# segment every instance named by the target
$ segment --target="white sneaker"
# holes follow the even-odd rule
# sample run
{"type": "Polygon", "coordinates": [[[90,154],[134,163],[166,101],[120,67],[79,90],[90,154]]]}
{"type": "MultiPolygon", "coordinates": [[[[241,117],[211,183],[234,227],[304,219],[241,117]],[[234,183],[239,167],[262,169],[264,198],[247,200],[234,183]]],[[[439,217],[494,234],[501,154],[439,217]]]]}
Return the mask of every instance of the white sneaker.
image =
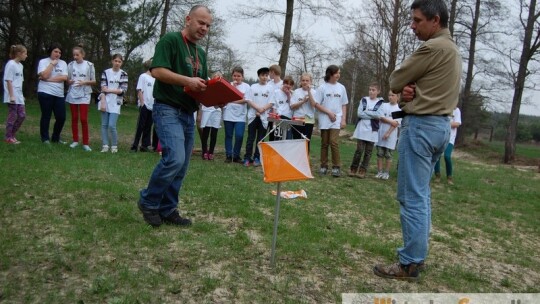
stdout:
{"type": "Polygon", "coordinates": [[[92,150],[89,145],[83,145],[83,150],[88,152],[92,151],[92,150]]]}
{"type": "Polygon", "coordinates": [[[384,180],[388,180],[389,178],[389,173],[385,172],[383,173],[382,174],[380,178],[384,180]]]}
{"type": "Polygon", "coordinates": [[[104,153],[109,151],[109,146],[107,145],[103,145],[102,148],[101,152],[104,153]]]}
{"type": "Polygon", "coordinates": [[[382,178],[383,172],[379,171],[375,176],[375,178],[379,178],[377,179],[382,178]]]}
{"type": "Polygon", "coordinates": [[[118,151],[118,150],[117,146],[111,146],[111,151],[110,149],[111,153],[117,153],[118,151]]]}
{"type": "Polygon", "coordinates": [[[79,145],[78,142],[74,142],[70,144],[70,148],[75,148],[79,145]]]}

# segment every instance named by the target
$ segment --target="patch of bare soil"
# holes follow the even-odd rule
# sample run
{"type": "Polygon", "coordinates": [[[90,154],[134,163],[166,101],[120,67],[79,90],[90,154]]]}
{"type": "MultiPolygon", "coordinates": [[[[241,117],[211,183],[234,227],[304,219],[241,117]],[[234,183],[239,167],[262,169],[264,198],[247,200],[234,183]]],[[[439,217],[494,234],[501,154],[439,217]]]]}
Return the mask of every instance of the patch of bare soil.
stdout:
{"type": "MultiPolygon", "coordinates": [[[[473,164],[478,165],[489,167],[496,167],[502,165],[499,161],[491,161],[487,162],[473,155],[462,150],[457,149],[452,152],[452,157],[462,160],[466,161],[473,164]]],[[[534,160],[518,160],[514,164],[510,165],[511,167],[521,171],[526,171],[524,172],[530,171],[540,173],[540,165],[534,163],[534,160]]]]}

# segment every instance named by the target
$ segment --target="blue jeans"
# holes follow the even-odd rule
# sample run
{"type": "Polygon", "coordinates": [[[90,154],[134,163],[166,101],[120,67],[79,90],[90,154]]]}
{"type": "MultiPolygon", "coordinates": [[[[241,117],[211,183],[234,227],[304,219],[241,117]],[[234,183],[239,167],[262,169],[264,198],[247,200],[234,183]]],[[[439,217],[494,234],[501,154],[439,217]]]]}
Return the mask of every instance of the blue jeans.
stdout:
{"type": "Polygon", "coordinates": [[[41,92],[38,92],[38,98],[40,106],[41,111],[40,128],[40,135],[42,141],[46,141],[50,140],[57,143],[60,139],[60,134],[63,128],[66,118],[65,98],[56,96],[41,92]],[[52,114],[54,114],[55,120],[52,136],[50,139],[49,134],[49,127],[52,114]]]}
{"type": "Polygon", "coordinates": [[[243,138],[245,130],[245,122],[240,122],[224,121],[225,135],[225,145],[226,157],[240,158],[241,149],[243,141],[243,138]],[[234,147],[233,144],[233,135],[234,137],[234,147]]]}
{"type": "Polygon", "coordinates": [[[410,115],[403,118],[398,149],[399,153],[398,180],[397,199],[400,203],[400,215],[404,246],[398,249],[400,263],[407,265],[413,263],[418,263],[425,260],[428,250],[428,243],[431,225],[431,204],[430,181],[434,166],[436,162],[442,154],[449,140],[450,134],[450,118],[442,116],[418,116],[410,115]]]}
{"type": "Polygon", "coordinates": [[[155,103],[153,109],[153,118],[162,149],[162,157],[160,161],[156,166],[150,178],[147,188],[140,191],[140,202],[141,206],[147,209],[159,211],[161,217],[167,217],[177,208],[179,201],[179,192],[188,168],[190,158],[194,144],[195,124],[195,120],[192,113],[160,103],[155,103]]]}
{"type": "Polygon", "coordinates": [[[111,136],[111,146],[118,146],[118,140],[117,129],[116,127],[119,114],[114,113],[102,112],[101,115],[101,130],[102,144],[109,146],[109,139],[108,134],[110,130],[111,136]]]}
{"type": "MultiPolygon", "coordinates": [[[[447,177],[451,177],[453,173],[453,168],[451,156],[452,154],[454,145],[453,144],[449,143],[446,148],[444,152],[444,157],[446,169],[446,175],[447,177]]],[[[436,173],[440,173],[440,167],[441,159],[439,158],[435,165],[434,172],[436,173]]]]}

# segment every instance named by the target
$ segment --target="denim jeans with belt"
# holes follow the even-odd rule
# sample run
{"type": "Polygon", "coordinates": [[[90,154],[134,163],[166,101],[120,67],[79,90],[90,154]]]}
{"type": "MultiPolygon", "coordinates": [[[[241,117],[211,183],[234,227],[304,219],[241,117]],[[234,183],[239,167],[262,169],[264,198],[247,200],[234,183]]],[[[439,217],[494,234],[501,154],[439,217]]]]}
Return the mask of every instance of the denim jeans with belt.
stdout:
{"type": "Polygon", "coordinates": [[[430,179],[436,162],[442,154],[449,140],[450,134],[450,119],[445,116],[422,116],[410,115],[403,118],[398,149],[399,155],[397,200],[400,204],[400,215],[404,246],[398,249],[400,263],[407,265],[424,261],[427,256],[429,236],[431,225],[431,202],[430,179]]]}
{"type": "Polygon", "coordinates": [[[140,203],[144,208],[159,211],[161,217],[167,217],[177,208],[179,201],[179,192],[188,168],[190,157],[193,149],[195,128],[195,120],[192,113],[160,103],[155,103],[152,112],[154,122],[162,150],[162,158],[153,171],[146,189],[141,190],[140,195],[140,203]]]}

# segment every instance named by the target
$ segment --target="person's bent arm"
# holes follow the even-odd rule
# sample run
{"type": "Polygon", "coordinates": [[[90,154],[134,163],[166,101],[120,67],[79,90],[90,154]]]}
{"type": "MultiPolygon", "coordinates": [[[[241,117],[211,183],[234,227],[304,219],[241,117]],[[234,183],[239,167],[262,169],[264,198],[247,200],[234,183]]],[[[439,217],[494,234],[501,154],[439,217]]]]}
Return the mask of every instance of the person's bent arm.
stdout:
{"type": "Polygon", "coordinates": [[[185,87],[189,87],[190,90],[197,92],[204,91],[207,87],[204,79],[197,77],[189,77],[175,73],[170,70],[162,67],[152,68],[151,73],[154,78],[160,81],[168,84],[181,86],[185,87]]]}

